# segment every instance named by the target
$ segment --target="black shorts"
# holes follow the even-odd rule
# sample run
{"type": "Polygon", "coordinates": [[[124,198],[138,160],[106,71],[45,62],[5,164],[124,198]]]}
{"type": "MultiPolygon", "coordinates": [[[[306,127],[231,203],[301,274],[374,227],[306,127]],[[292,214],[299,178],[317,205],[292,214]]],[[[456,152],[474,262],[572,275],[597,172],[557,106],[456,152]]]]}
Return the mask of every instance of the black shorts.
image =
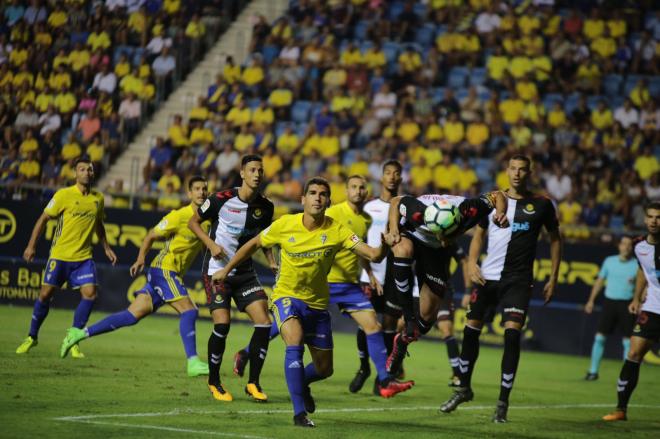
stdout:
{"type": "Polygon", "coordinates": [[[247,306],[253,302],[260,300],[269,300],[254,271],[244,273],[236,274],[227,278],[224,282],[213,281],[211,276],[203,273],[203,281],[207,297],[207,303],[211,312],[216,309],[230,309],[231,305],[231,299],[233,299],[239,311],[243,312],[247,306]]]}
{"type": "Polygon", "coordinates": [[[646,311],[642,311],[638,317],[632,333],[633,336],[644,338],[656,342],[660,341],[660,314],[658,314],[646,311]]]}
{"type": "Polygon", "coordinates": [[[631,301],[623,300],[614,300],[605,298],[599,323],[597,332],[606,335],[612,335],[618,327],[622,336],[627,338],[631,336],[635,321],[635,316],[628,311],[628,306],[631,301]]]}
{"type": "Polygon", "coordinates": [[[513,279],[496,281],[487,280],[484,286],[479,286],[473,290],[470,299],[467,315],[467,319],[485,322],[492,322],[498,305],[501,305],[503,309],[503,322],[510,321],[517,322],[524,325],[532,293],[532,282],[529,280],[513,279]]]}
{"type": "Polygon", "coordinates": [[[415,267],[414,268],[420,290],[425,283],[431,290],[435,294],[442,298],[448,295],[448,286],[450,274],[450,263],[453,256],[446,248],[435,248],[427,246],[410,234],[404,232],[402,235],[409,239],[413,242],[413,246],[415,267]]]}

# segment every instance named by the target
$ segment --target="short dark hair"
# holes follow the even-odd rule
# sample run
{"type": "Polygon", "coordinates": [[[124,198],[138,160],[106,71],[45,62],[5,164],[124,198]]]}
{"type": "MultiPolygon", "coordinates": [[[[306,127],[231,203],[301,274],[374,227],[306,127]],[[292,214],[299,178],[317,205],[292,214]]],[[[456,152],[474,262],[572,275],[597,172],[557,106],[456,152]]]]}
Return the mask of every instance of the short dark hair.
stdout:
{"type": "Polygon", "coordinates": [[[394,167],[401,173],[403,170],[402,164],[397,160],[393,159],[389,159],[391,160],[387,160],[383,165],[382,168],[383,172],[388,166],[392,166],[394,167]]]}
{"type": "Polygon", "coordinates": [[[305,184],[303,190],[303,195],[306,195],[311,185],[319,185],[323,186],[327,189],[329,198],[331,194],[331,192],[330,185],[326,179],[321,177],[311,177],[305,184]]]}
{"type": "Polygon", "coordinates": [[[74,168],[76,168],[78,164],[82,163],[91,164],[93,164],[92,163],[91,159],[87,156],[82,156],[78,158],[77,158],[74,163],[74,168]]]}
{"type": "Polygon", "coordinates": [[[652,209],[655,210],[660,210],[660,201],[656,200],[652,201],[651,201],[646,205],[645,210],[645,212],[647,212],[652,209]]]}
{"type": "Polygon", "coordinates": [[[509,160],[510,161],[514,160],[518,161],[522,161],[526,163],[530,168],[532,163],[532,162],[530,158],[528,156],[521,154],[516,154],[512,156],[511,156],[509,160]]]}
{"type": "Polygon", "coordinates": [[[260,155],[254,154],[249,154],[244,156],[243,156],[241,160],[241,168],[243,168],[249,163],[254,161],[263,162],[262,158],[260,155]]]}
{"type": "Polygon", "coordinates": [[[205,178],[199,175],[194,175],[196,176],[192,176],[188,182],[188,190],[192,190],[193,184],[197,182],[201,182],[206,183],[207,181],[205,178]]]}
{"type": "Polygon", "coordinates": [[[346,185],[348,186],[349,181],[353,179],[361,179],[365,184],[367,183],[367,179],[363,176],[359,174],[352,174],[354,175],[350,175],[346,180],[346,185]]]}

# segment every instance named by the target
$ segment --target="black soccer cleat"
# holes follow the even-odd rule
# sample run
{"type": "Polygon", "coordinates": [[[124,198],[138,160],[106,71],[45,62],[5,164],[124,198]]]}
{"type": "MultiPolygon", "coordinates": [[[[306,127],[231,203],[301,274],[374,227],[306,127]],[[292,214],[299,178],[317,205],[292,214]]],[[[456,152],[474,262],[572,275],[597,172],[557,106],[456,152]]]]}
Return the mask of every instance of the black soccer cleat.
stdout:
{"type": "Polygon", "coordinates": [[[594,373],[588,372],[585,377],[584,380],[587,381],[595,381],[599,379],[599,377],[598,373],[594,373]]]}
{"type": "Polygon", "coordinates": [[[448,400],[443,403],[439,409],[440,412],[445,413],[449,413],[455,410],[460,404],[471,401],[474,397],[474,393],[470,388],[464,387],[460,387],[455,390],[453,394],[448,400]]]}
{"type": "Polygon", "coordinates": [[[360,368],[357,372],[355,376],[349,385],[349,391],[352,393],[356,393],[360,391],[364,385],[364,384],[370,375],[370,369],[364,369],[360,368]]]}
{"type": "Polygon", "coordinates": [[[306,386],[306,387],[303,394],[304,404],[305,411],[310,414],[315,412],[316,407],[315,405],[315,401],[312,395],[309,386],[306,386]]]}
{"type": "Polygon", "coordinates": [[[294,424],[295,426],[304,427],[309,427],[314,428],[315,426],[314,422],[310,420],[307,416],[307,413],[303,412],[296,415],[293,418],[294,424]]]}
{"type": "Polygon", "coordinates": [[[400,333],[397,333],[394,338],[392,351],[388,357],[386,363],[386,369],[389,374],[393,376],[397,376],[397,372],[401,370],[404,359],[408,354],[407,349],[409,342],[405,340],[405,336],[400,333]]]}
{"type": "Polygon", "coordinates": [[[498,401],[496,407],[495,411],[491,420],[495,423],[507,423],[508,421],[507,419],[508,403],[502,401],[498,401]]]}

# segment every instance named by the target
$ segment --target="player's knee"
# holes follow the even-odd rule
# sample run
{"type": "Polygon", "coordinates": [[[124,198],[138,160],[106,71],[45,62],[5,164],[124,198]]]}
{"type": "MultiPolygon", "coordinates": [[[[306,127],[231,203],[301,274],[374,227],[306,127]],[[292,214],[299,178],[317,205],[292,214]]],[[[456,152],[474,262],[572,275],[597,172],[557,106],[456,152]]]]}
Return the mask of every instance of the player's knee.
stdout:
{"type": "Polygon", "coordinates": [[[422,318],[418,318],[418,327],[421,334],[424,335],[426,334],[432,329],[435,322],[431,320],[427,320],[422,318]]]}
{"type": "Polygon", "coordinates": [[[361,324],[361,326],[364,332],[368,335],[375,333],[380,332],[382,328],[378,321],[374,317],[373,321],[370,320],[361,324]]]}
{"type": "Polygon", "coordinates": [[[82,297],[88,300],[94,300],[97,298],[97,294],[96,289],[91,289],[93,290],[81,290],[81,293],[82,297]]]}
{"type": "Polygon", "coordinates": [[[214,324],[213,334],[220,337],[225,337],[228,335],[230,328],[230,324],[226,323],[221,323],[219,324],[214,324]]]}

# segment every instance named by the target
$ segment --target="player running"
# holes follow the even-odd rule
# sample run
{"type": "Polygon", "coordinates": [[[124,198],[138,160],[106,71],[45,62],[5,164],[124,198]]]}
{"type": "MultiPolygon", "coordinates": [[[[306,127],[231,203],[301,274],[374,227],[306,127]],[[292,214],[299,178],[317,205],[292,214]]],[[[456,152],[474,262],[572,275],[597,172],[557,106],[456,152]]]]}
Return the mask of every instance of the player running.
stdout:
{"type": "Polygon", "coordinates": [[[630,350],[621,370],[617,384],[618,402],[616,410],[601,419],[608,421],[622,421],[627,420],[627,409],[628,403],[638,381],[641,362],[646,354],[660,339],[660,202],[652,202],[646,208],[645,223],[648,232],[647,236],[636,241],[634,245],[634,253],[639,265],[637,276],[634,296],[629,306],[630,313],[639,315],[631,337],[630,350]],[[646,300],[641,299],[645,288],[647,289],[646,300]]]}
{"type": "MultiPolygon", "coordinates": [[[[92,258],[92,241],[95,231],[108,259],[113,265],[117,262],[117,258],[107,241],[103,221],[104,203],[103,194],[90,188],[94,177],[94,167],[89,159],[81,158],[75,162],[76,183],[72,186],[58,190],[53,196],[35,225],[23,256],[27,262],[32,262],[36,252],[36,244],[50,218],[58,220],[51,247],[49,258],[47,262],[39,296],[35,302],[28,336],[16,350],[16,354],[24,354],[38,344],[38,332],[48,314],[52,295],[67,282],[70,288],[80,290],[81,300],[74,313],[73,326],[81,329],[87,322],[97,295],[97,276],[94,262],[92,258]]],[[[77,345],[72,347],[72,357],[77,358],[84,358],[77,345]]]]}
{"type": "Polygon", "coordinates": [[[551,200],[544,196],[532,193],[527,187],[531,174],[531,159],[522,155],[515,155],[509,161],[507,172],[510,188],[505,191],[508,205],[506,215],[510,227],[504,229],[495,224],[501,221],[494,213],[482,220],[476,230],[469,249],[468,269],[471,280],[477,285],[471,296],[463,338],[460,360],[460,385],[449,400],[442,404],[440,411],[446,413],[453,411],[462,403],[472,400],[474,396],[471,387],[471,378],[479,352],[479,338],[484,322],[491,322],[498,304],[503,306],[504,338],[504,350],[502,362],[500,395],[492,421],[498,423],[507,422],[508,403],[520,357],[520,333],[525,321],[532,292],[533,270],[538,238],[541,230],[544,226],[550,237],[551,269],[550,278],[542,290],[546,304],[550,301],[555,290],[561,258],[561,238],[555,208],[551,200]],[[479,269],[478,262],[484,239],[487,235],[488,239],[487,255],[479,269]]]}
{"type": "MultiPolygon", "coordinates": [[[[243,184],[239,187],[221,191],[210,196],[197,210],[189,222],[189,227],[206,246],[202,275],[214,326],[208,341],[209,380],[207,386],[216,400],[230,402],[234,398],[220,383],[220,368],[230,327],[231,316],[230,309],[232,298],[239,311],[247,313],[255,326],[250,343],[250,376],[244,391],[255,401],[267,402],[267,395],[262,391],[259,380],[268,347],[271,324],[267,303],[267,297],[249,258],[234,266],[227,277],[221,281],[213,282],[210,276],[225,267],[227,263],[243,245],[272,223],[274,205],[258,191],[264,174],[262,159],[259,155],[247,155],[242,158],[240,174],[243,184]],[[212,223],[209,236],[201,227],[201,223],[209,219],[212,223]]],[[[276,271],[276,264],[270,251],[264,251],[272,268],[276,271]]]]}
{"type": "Polygon", "coordinates": [[[126,310],[114,314],[84,329],[70,328],[61,346],[60,355],[63,359],[72,347],[84,339],[113,331],[123,327],[134,325],[147,316],[155,312],[164,304],[168,304],[180,314],[179,329],[187,360],[187,374],[191,377],[208,374],[208,365],[199,359],[197,355],[195,326],[198,315],[198,310],[190,298],[182,278],[201,250],[202,244],[188,228],[188,221],[207,197],[207,184],[204,178],[196,176],[189,179],[187,196],[191,201],[189,205],[170,212],[147,234],[140,248],[136,261],[130,268],[130,274],[134,277],[141,273],[145,266],[145,260],[155,241],[165,241],[164,247],[152,261],[147,273],[147,282],[143,288],[134,293],[135,299],[126,310]]]}
{"type": "MultiPolygon", "coordinates": [[[[356,235],[340,223],[324,215],[330,203],[330,186],[325,179],[315,177],[306,182],[302,197],[303,213],[284,216],[239,249],[226,266],[214,274],[214,279],[223,281],[234,268],[238,266],[260,248],[280,245],[281,266],[272,296],[272,308],[283,339],[286,345],[284,372],[294,409],[294,425],[305,427],[316,426],[306,415],[315,411],[315,403],[309,388],[310,384],[330,376],[333,371],[333,347],[330,315],[327,310],[329,302],[329,292],[327,277],[336,254],[342,249],[351,250],[359,256],[371,261],[378,261],[384,258],[389,248],[385,242],[378,249],[367,245],[356,235]],[[308,345],[313,362],[304,368],[303,364],[304,342],[308,345]]],[[[399,391],[407,390],[408,386],[401,385],[399,391]]]]}
{"type": "Polygon", "coordinates": [[[598,372],[605,346],[606,337],[612,334],[618,328],[622,336],[623,352],[623,359],[626,360],[630,345],[630,338],[636,318],[629,312],[628,307],[634,294],[634,289],[638,266],[636,261],[633,257],[633,239],[625,235],[620,240],[618,247],[619,254],[607,257],[603,263],[597,279],[592,288],[590,296],[585,306],[585,313],[589,314],[593,313],[594,301],[605,285],[605,297],[602,308],[602,312],[597,332],[593,343],[591,355],[591,366],[584,380],[589,381],[598,380],[598,372]]]}
{"type": "MultiPolygon", "coordinates": [[[[336,304],[341,311],[349,316],[361,327],[365,334],[368,353],[376,367],[378,375],[375,387],[378,395],[388,398],[399,392],[402,385],[414,385],[412,381],[401,383],[392,378],[386,369],[387,352],[381,328],[376,316],[373,306],[360,287],[359,278],[361,267],[368,266],[368,262],[360,258],[353,252],[349,250],[340,250],[336,255],[331,269],[327,279],[329,284],[331,304],[336,304]]],[[[346,183],[347,200],[331,207],[326,210],[326,215],[340,223],[359,237],[364,238],[372,219],[363,211],[363,205],[368,193],[366,180],[362,176],[354,175],[349,177],[346,183]]]]}
{"type": "Polygon", "coordinates": [[[468,199],[456,196],[431,194],[418,197],[402,196],[392,199],[389,211],[389,228],[393,243],[393,278],[405,322],[405,329],[395,336],[393,349],[387,361],[388,372],[398,371],[407,352],[407,346],[421,335],[429,332],[435,324],[440,310],[449,308],[450,293],[448,289],[451,259],[458,251],[453,240],[485,218],[495,209],[498,220],[502,227],[506,227],[506,200],[500,191],[485,194],[478,198],[468,199]],[[433,209],[434,202],[446,202],[456,207],[459,212],[456,229],[447,235],[431,232],[424,220],[426,209],[433,209]],[[415,278],[419,286],[417,295],[414,286],[415,278]]]}

